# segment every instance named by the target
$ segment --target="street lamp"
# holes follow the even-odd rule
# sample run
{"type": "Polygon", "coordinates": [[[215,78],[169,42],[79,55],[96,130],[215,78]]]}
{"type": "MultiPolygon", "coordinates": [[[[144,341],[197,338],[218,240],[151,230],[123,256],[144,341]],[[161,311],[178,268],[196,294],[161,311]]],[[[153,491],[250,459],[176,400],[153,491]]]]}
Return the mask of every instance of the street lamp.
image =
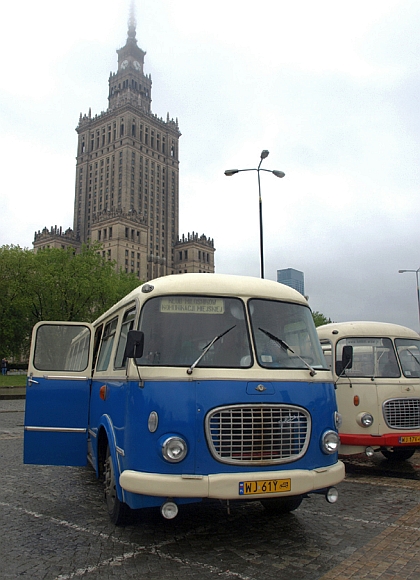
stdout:
{"type": "Polygon", "coordinates": [[[272,173],[278,178],[282,178],[286,175],[284,172],[276,170],[261,169],[261,163],[269,154],[269,150],[263,150],[261,153],[258,168],[248,169],[233,169],[227,170],[223,173],[227,176],[232,176],[239,172],[248,171],[257,171],[258,179],[259,201],[259,216],[260,238],[260,254],[261,274],[261,278],[264,278],[264,267],[263,244],[263,232],[262,209],[261,184],[260,183],[260,171],[266,171],[272,173]]]}
{"type": "Polygon", "coordinates": [[[418,308],[419,316],[419,324],[420,322],[420,295],[419,280],[419,276],[420,268],[416,269],[418,270],[409,269],[405,269],[397,271],[400,273],[410,272],[414,272],[416,275],[417,295],[418,308]]]}

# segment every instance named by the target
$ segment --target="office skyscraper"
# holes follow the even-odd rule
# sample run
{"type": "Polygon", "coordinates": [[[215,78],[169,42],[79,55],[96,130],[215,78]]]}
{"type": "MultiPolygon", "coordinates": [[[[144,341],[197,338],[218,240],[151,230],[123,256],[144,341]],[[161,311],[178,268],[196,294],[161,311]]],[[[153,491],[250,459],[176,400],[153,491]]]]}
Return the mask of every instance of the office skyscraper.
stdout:
{"type": "Polygon", "coordinates": [[[300,271],[296,270],[292,268],[277,270],[277,282],[284,284],[298,291],[304,296],[304,273],[300,271]]]}

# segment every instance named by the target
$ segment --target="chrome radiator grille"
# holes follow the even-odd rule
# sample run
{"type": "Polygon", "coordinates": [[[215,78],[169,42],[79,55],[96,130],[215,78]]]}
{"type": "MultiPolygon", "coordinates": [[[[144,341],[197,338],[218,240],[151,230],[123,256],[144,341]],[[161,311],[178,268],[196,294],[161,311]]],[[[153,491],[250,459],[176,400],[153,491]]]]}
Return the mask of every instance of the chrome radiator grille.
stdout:
{"type": "Polygon", "coordinates": [[[420,428],[420,398],[400,398],[386,401],[383,406],[384,417],[387,424],[390,428],[399,429],[416,429],[420,428]]]}
{"type": "Polygon", "coordinates": [[[259,464],[264,465],[284,463],[296,460],[304,455],[309,444],[311,428],[311,422],[309,413],[300,407],[281,405],[235,405],[222,407],[212,410],[206,417],[205,423],[207,442],[214,458],[224,463],[235,464],[259,464]]]}

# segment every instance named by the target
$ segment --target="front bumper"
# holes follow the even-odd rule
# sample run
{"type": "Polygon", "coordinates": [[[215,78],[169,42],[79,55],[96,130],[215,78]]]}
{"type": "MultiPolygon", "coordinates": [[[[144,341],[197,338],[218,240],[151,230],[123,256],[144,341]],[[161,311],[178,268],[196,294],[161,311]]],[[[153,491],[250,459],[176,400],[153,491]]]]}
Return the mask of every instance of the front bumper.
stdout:
{"type": "Polygon", "coordinates": [[[339,434],[341,445],[349,446],[376,447],[399,447],[403,446],[420,447],[420,432],[402,432],[400,431],[396,433],[388,433],[381,435],[357,434],[339,434]]]}
{"type": "Polygon", "coordinates": [[[261,497],[291,496],[304,494],[333,486],[342,481],[345,475],[344,463],[338,461],[332,466],[308,470],[296,469],[276,471],[213,474],[204,476],[187,474],[179,475],[171,475],[125,470],[120,476],[120,485],[126,491],[151,496],[195,498],[236,499],[257,499],[261,497]],[[254,481],[284,479],[290,479],[292,488],[287,492],[265,494],[239,495],[239,483],[245,481],[254,481]]]}

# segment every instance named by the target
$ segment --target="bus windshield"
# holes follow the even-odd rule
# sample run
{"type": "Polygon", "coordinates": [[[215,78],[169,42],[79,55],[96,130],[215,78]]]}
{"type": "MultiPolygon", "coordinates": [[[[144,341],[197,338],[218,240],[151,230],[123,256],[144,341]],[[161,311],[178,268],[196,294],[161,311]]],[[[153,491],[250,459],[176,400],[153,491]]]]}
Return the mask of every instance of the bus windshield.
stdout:
{"type": "Polygon", "coordinates": [[[192,366],[212,368],[243,368],[252,366],[252,354],[245,316],[245,304],[239,299],[235,298],[186,295],[154,297],[146,302],[141,313],[139,329],[144,332],[144,353],[142,358],[136,360],[137,364],[144,366],[192,366]]]}
{"type": "Polygon", "coordinates": [[[328,369],[314,326],[310,309],[302,305],[263,299],[251,299],[248,304],[254,341],[258,363],[265,368],[289,368],[300,369],[309,367],[328,369]]]}
{"type": "Polygon", "coordinates": [[[396,378],[401,376],[391,338],[369,337],[349,337],[338,341],[336,347],[336,372],[338,375],[343,374],[350,377],[371,377],[396,378]],[[352,345],[353,351],[353,358],[351,367],[343,369],[342,360],[344,346],[352,345]]]}
{"type": "Polygon", "coordinates": [[[406,377],[420,377],[420,340],[412,339],[396,339],[395,341],[399,358],[403,372],[406,377]]]}

